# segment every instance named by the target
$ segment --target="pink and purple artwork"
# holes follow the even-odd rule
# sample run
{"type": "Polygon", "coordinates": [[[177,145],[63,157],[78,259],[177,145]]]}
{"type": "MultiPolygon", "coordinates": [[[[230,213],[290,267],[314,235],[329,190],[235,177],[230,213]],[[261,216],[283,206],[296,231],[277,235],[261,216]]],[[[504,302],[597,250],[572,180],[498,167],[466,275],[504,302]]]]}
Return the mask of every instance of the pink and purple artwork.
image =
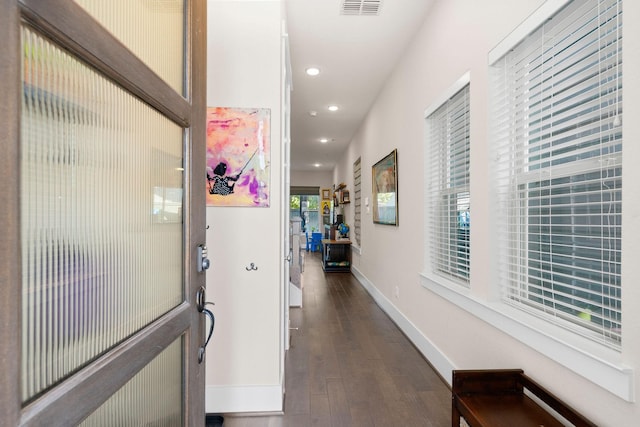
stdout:
{"type": "Polygon", "coordinates": [[[207,135],[206,170],[207,186],[206,201],[208,206],[242,206],[269,207],[270,153],[270,110],[262,108],[238,108],[208,107],[207,112],[207,135]]]}

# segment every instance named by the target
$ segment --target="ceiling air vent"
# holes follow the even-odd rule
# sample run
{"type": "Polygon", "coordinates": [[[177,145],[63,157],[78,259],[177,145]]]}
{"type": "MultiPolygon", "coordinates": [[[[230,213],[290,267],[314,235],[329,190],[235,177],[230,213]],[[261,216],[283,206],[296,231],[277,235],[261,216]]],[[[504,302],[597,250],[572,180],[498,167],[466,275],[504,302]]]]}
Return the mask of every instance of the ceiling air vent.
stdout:
{"type": "Polygon", "coordinates": [[[342,0],[341,15],[358,15],[375,16],[379,15],[380,8],[383,0],[342,0]]]}

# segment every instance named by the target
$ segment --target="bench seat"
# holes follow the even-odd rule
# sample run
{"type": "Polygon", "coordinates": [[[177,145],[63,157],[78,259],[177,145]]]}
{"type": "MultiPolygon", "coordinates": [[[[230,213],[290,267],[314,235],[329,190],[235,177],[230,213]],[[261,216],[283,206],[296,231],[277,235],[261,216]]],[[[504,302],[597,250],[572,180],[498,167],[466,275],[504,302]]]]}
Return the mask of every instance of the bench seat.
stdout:
{"type": "Polygon", "coordinates": [[[594,427],[594,424],[524,374],[523,370],[515,369],[511,370],[453,370],[452,405],[452,427],[459,427],[461,415],[471,427],[480,427],[484,426],[499,427],[543,427],[563,427],[562,423],[542,407],[524,392],[525,389],[545,403],[576,427],[594,427]]]}

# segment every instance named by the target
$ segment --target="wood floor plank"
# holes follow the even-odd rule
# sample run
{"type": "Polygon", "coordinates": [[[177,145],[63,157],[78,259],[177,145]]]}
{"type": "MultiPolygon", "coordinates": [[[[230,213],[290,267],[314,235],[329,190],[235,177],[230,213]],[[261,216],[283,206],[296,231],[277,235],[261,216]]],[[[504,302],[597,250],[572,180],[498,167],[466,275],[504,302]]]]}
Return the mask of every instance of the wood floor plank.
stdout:
{"type": "Polygon", "coordinates": [[[431,414],[430,418],[432,425],[440,427],[446,427],[450,425],[448,421],[443,421],[449,417],[451,413],[450,404],[450,400],[443,400],[443,394],[442,389],[438,391],[433,391],[419,392],[418,394],[425,408],[427,413],[431,414]],[[440,422],[436,422],[438,419],[440,422]]]}
{"type": "Polygon", "coordinates": [[[308,424],[312,427],[332,427],[332,423],[331,418],[329,414],[328,414],[321,416],[315,415],[311,415],[310,418],[310,424],[308,424]]]}
{"type": "Polygon", "coordinates": [[[350,409],[348,404],[347,395],[342,380],[337,378],[329,378],[327,381],[327,393],[329,400],[329,406],[331,419],[333,425],[351,425],[351,420],[350,409]]]}
{"type": "Polygon", "coordinates": [[[312,415],[319,416],[326,415],[330,414],[329,397],[325,394],[321,395],[312,395],[310,402],[310,414],[312,415]]]}
{"type": "Polygon", "coordinates": [[[374,421],[371,415],[370,405],[366,402],[351,404],[350,408],[351,426],[356,427],[370,427],[374,425],[374,421]]]}

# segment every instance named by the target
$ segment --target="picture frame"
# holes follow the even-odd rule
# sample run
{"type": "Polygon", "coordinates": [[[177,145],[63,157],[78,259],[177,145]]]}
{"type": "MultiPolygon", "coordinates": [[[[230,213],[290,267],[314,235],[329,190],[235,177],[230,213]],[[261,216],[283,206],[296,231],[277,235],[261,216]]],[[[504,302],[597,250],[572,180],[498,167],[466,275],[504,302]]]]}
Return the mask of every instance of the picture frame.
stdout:
{"type": "Polygon", "coordinates": [[[323,200],[321,203],[321,211],[323,216],[327,216],[330,215],[331,211],[331,204],[329,200],[323,200]]]}
{"type": "Polygon", "coordinates": [[[203,186],[206,192],[206,206],[261,207],[269,208],[270,204],[270,160],[271,148],[270,133],[271,109],[265,108],[208,107],[206,121],[206,179],[203,186]]]}
{"type": "Polygon", "coordinates": [[[331,196],[331,191],[329,188],[325,188],[323,189],[322,190],[322,200],[330,200],[331,196]]]}
{"type": "Polygon", "coordinates": [[[372,166],[372,194],[373,222],[378,224],[398,226],[398,195],[397,190],[398,178],[397,149],[394,150],[372,166]]]}

